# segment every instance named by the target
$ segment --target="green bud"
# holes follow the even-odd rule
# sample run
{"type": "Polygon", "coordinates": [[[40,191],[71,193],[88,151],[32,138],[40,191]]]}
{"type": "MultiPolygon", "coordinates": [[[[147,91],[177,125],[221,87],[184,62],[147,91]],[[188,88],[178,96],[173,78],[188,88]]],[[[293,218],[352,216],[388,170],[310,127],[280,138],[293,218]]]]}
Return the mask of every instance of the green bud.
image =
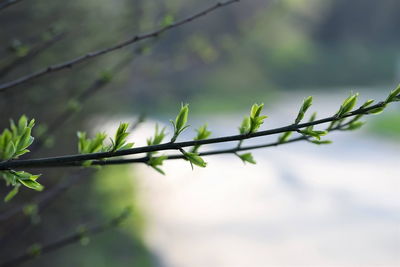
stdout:
{"type": "Polygon", "coordinates": [[[312,96],[310,96],[305,99],[304,100],[302,105],[297,116],[296,121],[295,119],[295,124],[297,124],[303,119],[305,114],[307,110],[311,107],[313,99],[312,96]]]}
{"type": "MultiPolygon", "coordinates": [[[[261,112],[263,108],[264,104],[259,104],[261,105],[255,104],[254,104],[251,109],[250,115],[249,122],[250,123],[248,132],[245,133],[255,133],[258,129],[263,123],[264,119],[268,117],[266,116],[260,116],[261,112]]],[[[241,130],[242,126],[240,129],[241,130]]]]}
{"type": "Polygon", "coordinates": [[[250,119],[249,117],[245,117],[242,122],[241,127],[240,125],[239,130],[240,134],[247,134],[250,130],[250,119]]]}
{"type": "Polygon", "coordinates": [[[374,101],[373,99],[369,99],[371,100],[368,100],[359,108],[362,109],[366,108],[371,105],[374,101]]]}
{"type": "Polygon", "coordinates": [[[180,150],[183,154],[186,160],[188,160],[191,164],[193,170],[193,164],[198,166],[201,167],[206,167],[207,163],[197,154],[199,153],[185,152],[184,150],[180,150]]]}
{"type": "Polygon", "coordinates": [[[160,168],[157,166],[161,166],[163,165],[163,161],[167,159],[169,157],[165,155],[162,156],[156,157],[151,157],[147,164],[157,171],[163,175],[165,175],[165,172],[160,168]]]}
{"type": "Polygon", "coordinates": [[[15,185],[13,189],[8,193],[4,199],[4,202],[9,202],[19,191],[20,184],[16,184],[18,185],[15,185]]]}
{"type": "Polygon", "coordinates": [[[175,122],[173,121],[171,121],[174,127],[174,135],[172,139],[171,138],[171,142],[175,142],[176,139],[182,131],[183,131],[188,127],[186,124],[188,120],[188,116],[189,110],[188,104],[184,105],[182,104],[180,111],[175,120],[175,122]]]}
{"type": "Polygon", "coordinates": [[[357,102],[357,99],[359,95],[358,93],[355,94],[350,96],[344,101],[339,110],[336,114],[335,116],[337,117],[341,117],[349,112],[353,109],[357,102]]]}
{"type": "Polygon", "coordinates": [[[316,140],[311,140],[310,142],[318,145],[329,144],[333,143],[331,142],[333,141],[327,140],[322,140],[324,141],[316,140]]]}
{"type": "Polygon", "coordinates": [[[285,132],[279,136],[278,141],[279,143],[283,143],[287,142],[289,138],[292,134],[292,133],[290,130],[289,132],[285,132]]]}
{"type": "Polygon", "coordinates": [[[397,101],[400,101],[400,85],[397,85],[399,86],[395,89],[391,91],[391,92],[385,101],[385,103],[389,103],[397,101]]]}
{"type": "Polygon", "coordinates": [[[244,154],[236,154],[243,162],[244,163],[249,162],[247,163],[256,164],[256,162],[253,157],[251,153],[246,153],[244,154]]]}

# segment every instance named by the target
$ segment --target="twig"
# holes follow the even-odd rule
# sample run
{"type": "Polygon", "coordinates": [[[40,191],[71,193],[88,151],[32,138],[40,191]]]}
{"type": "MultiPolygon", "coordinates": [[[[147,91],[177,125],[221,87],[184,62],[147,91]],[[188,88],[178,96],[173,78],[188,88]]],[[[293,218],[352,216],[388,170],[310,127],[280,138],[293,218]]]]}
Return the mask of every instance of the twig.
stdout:
{"type": "Polygon", "coordinates": [[[0,3],[0,11],[8,7],[17,3],[21,1],[22,0],[6,0],[2,3],[0,3]]]}
{"type": "MultiPolygon", "coordinates": [[[[46,254],[51,252],[62,248],[66,246],[77,242],[81,240],[82,238],[95,235],[101,233],[117,226],[121,223],[128,217],[130,213],[130,209],[125,209],[121,214],[110,221],[105,223],[94,226],[81,233],[78,232],[65,237],[57,241],[48,244],[43,246],[39,251],[40,255],[46,254]]],[[[1,264],[0,263],[0,267],[4,267],[17,266],[36,257],[34,253],[28,251],[18,256],[1,264]]]]}
{"type": "MultiPolygon", "coordinates": [[[[87,87],[76,97],[77,101],[80,105],[84,104],[89,98],[98,92],[106,86],[109,83],[100,77],[94,81],[87,87]]],[[[45,133],[48,137],[53,134],[59,129],[74,115],[79,111],[77,110],[67,108],[58,115],[56,117],[49,125],[49,126],[45,133]]],[[[120,71],[128,65],[132,61],[131,57],[126,57],[116,65],[115,65],[111,71],[112,75],[114,75],[120,71]]],[[[43,138],[39,138],[32,146],[31,149],[34,153],[43,148],[44,142],[43,138]]]]}
{"type": "Polygon", "coordinates": [[[24,83],[31,80],[35,79],[50,73],[73,67],[75,65],[85,61],[89,59],[94,58],[113,51],[143,40],[157,37],[161,34],[172,29],[180,26],[190,22],[208,14],[209,13],[219,8],[240,1],[238,0],[229,0],[225,2],[220,2],[197,13],[184,19],[163,27],[159,29],[145,34],[139,35],[134,36],[122,42],[116,44],[110,47],[102,49],[92,52],[86,54],[62,63],[54,65],[48,67],[38,71],[19,78],[15,80],[0,85],[0,92],[24,83]]]}
{"type": "Polygon", "coordinates": [[[292,131],[296,131],[303,128],[339,120],[345,118],[363,114],[367,115],[369,111],[383,107],[387,104],[384,102],[380,102],[367,108],[360,108],[346,114],[341,117],[333,116],[318,120],[299,124],[293,124],[278,128],[256,132],[256,133],[235,135],[199,140],[181,142],[171,143],[166,143],[158,145],[146,146],[112,152],[102,152],[86,154],[70,155],[55,157],[21,160],[16,160],[1,162],[0,165],[0,170],[6,170],[14,168],[64,166],[72,165],[70,163],[76,163],[88,160],[96,160],[120,156],[168,150],[178,150],[187,147],[210,144],[220,143],[250,139],[257,137],[272,135],[292,131]]]}
{"type": "Polygon", "coordinates": [[[37,56],[51,46],[64,38],[66,33],[61,33],[54,36],[50,39],[42,43],[22,57],[19,57],[4,67],[0,69],[0,78],[4,77],[5,76],[11,71],[18,66],[22,64],[28,60],[30,60],[37,56]]]}
{"type": "MultiPolygon", "coordinates": [[[[67,175],[66,179],[48,190],[39,195],[39,197],[28,203],[37,204],[40,211],[50,202],[62,193],[67,189],[73,184],[75,184],[78,180],[82,178],[82,174],[80,174],[81,170],[80,169],[78,173],[74,173],[67,175]]],[[[0,223],[9,219],[13,217],[22,212],[26,204],[23,204],[6,211],[0,214],[0,223]]]]}
{"type": "MultiPolygon", "coordinates": [[[[301,141],[307,140],[309,137],[302,136],[300,137],[291,139],[284,142],[273,142],[265,144],[251,146],[235,147],[230,149],[216,150],[208,151],[199,153],[199,156],[206,156],[224,154],[234,154],[241,151],[245,151],[277,146],[291,143],[301,141]]],[[[130,159],[106,160],[97,160],[92,162],[91,165],[97,165],[101,166],[108,165],[118,165],[122,164],[143,163],[147,163],[151,158],[147,156],[145,157],[130,159]]],[[[168,158],[165,160],[183,159],[186,157],[180,153],[175,155],[168,155],[168,158]]]]}

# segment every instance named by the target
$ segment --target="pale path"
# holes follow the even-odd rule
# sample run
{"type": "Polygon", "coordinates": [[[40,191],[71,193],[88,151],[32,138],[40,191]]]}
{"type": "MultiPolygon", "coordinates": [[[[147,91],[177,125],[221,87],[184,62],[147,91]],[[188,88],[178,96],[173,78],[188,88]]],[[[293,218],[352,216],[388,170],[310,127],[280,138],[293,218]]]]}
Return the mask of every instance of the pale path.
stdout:
{"type": "MultiPolygon", "coordinates": [[[[168,162],[164,168],[168,176],[162,176],[145,166],[140,166],[133,171],[139,176],[141,200],[149,221],[147,243],[159,259],[161,266],[182,267],[221,267],[296,266],[400,266],[400,144],[374,138],[361,132],[336,134],[331,137],[335,142],[328,146],[319,146],[303,143],[254,152],[258,164],[244,166],[241,161],[230,155],[207,157],[208,167],[204,169],[196,168],[192,171],[188,163],[177,161],[168,162]]],[[[235,118],[208,122],[211,128],[220,127],[216,135],[227,134],[226,129],[236,129],[235,118]]],[[[269,119],[279,118],[280,122],[288,120],[291,114],[281,107],[269,119]]],[[[153,131],[146,124],[139,136],[143,137],[153,131]]],[[[278,124],[271,121],[268,126],[278,124]]],[[[324,108],[330,108],[329,103],[324,108]]]]}

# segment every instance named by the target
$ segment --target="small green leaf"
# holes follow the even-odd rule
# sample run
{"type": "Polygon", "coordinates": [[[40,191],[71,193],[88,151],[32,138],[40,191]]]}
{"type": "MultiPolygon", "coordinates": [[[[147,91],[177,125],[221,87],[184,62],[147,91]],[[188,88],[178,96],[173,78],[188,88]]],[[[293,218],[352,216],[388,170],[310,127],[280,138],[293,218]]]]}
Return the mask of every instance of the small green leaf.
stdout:
{"type": "MultiPolygon", "coordinates": [[[[200,167],[206,167],[207,163],[197,154],[199,153],[186,152],[183,150],[181,150],[181,151],[185,157],[190,163],[196,165],[200,167]]],[[[193,169],[193,165],[192,166],[193,169]]]]}
{"type": "Polygon", "coordinates": [[[352,122],[348,125],[349,126],[341,130],[356,130],[361,128],[365,123],[363,122],[357,121],[353,121],[355,122],[352,122]]]}
{"type": "Polygon", "coordinates": [[[172,15],[168,14],[166,15],[165,15],[162,21],[161,26],[163,27],[167,27],[173,24],[174,21],[174,17],[172,15]]]}
{"type": "Polygon", "coordinates": [[[329,144],[333,143],[331,142],[333,141],[327,140],[321,140],[323,141],[317,140],[310,140],[310,142],[318,145],[329,144]]]}
{"type": "Polygon", "coordinates": [[[299,131],[299,132],[304,135],[313,137],[319,140],[320,140],[321,136],[323,136],[327,134],[329,132],[325,131],[317,131],[311,130],[313,131],[306,130],[303,130],[299,131]]]}
{"type": "Polygon", "coordinates": [[[27,249],[28,254],[31,256],[36,257],[40,255],[42,251],[42,246],[38,243],[36,243],[32,245],[27,249]]]}
{"type": "Polygon", "coordinates": [[[171,142],[175,142],[180,133],[185,130],[188,126],[186,124],[188,120],[189,106],[188,104],[182,105],[180,111],[175,120],[176,121],[171,121],[174,127],[174,134],[171,140],[171,142]]]}
{"type": "Polygon", "coordinates": [[[371,100],[367,100],[363,105],[361,105],[360,109],[364,109],[371,105],[374,101],[373,99],[369,99],[371,100]]]}
{"type": "Polygon", "coordinates": [[[240,134],[247,134],[250,130],[250,119],[249,117],[245,117],[242,122],[241,127],[240,125],[239,130],[240,134]]]}
{"type": "Polygon", "coordinates": [[[297,124],[303,119],[305,114],[307,110],[311,107],[313,99],[312,96],[310,96],[305,99],[304,100],[302,105],[297,116],[296,121],[295,119],[295,124],[297,124]]]}
{"type": "Polygon", "coordinates": [[[33,180],[25,180],[19,179],[18,181],[22,184],[29,188],[33,189],[37,191],[42,191],[44,188],[44,186],[37,182],[33,180]]]}
{"type": "Polygon", "coordinates": [[[292,133],[290,130],[289,132],[285,132],[279,136],[278,141],[279,143],[283,143],[287,142],[289,138],[292,134],[292,133]]]}
{"type": "MultiPolygon", "coordinates": [[[[263,123],[265,118],[267,118],[267,116],[260,116],[261,112],[263,108],[264,104],[259,104],[261,105],[255,104],[254,104],[251,109],[250,113],[249,124],[249,129],[246,133],[246,134],[255,133],[263,123]]],[[[238,130],[242,131],[242,126],[246,126],[244,125],[243,124],[248,122],[243,121],[242,125],[240,129],[238,130]]]]}
{"type": "Polygon", "coordinates": [[[112,78],[113,78],[113,74],[109,71],[102,71],[100,74],[100,79],[103,83],[107,83],[111,82],[112,78]]]}
{"type": "Polygon", "coordinates": [[[9,202],[12,198],[16,197],[15,196],[19,191],[19,186],[21,185],[17,184],[6,196],[4,199],[4,202],[9,202]]]}
{"type": "MultiPolygon", "coordinates": [[[[193,139],[196,140],[203,140],[208,138],[211,134],[211,132],[207,130],[207,126],[206,124],[200,127],[196,130],[197,132],[197,136],[193,139]]],[[[194,153],[196,153],[200,147],[200,145],[195,145],[192,150],[191,152],[194,153]]]]}
{"type": "Polygon", "coordinates": [[[350,96],[344,101],[339,110],[336,114],[335,116],[337,117],[341,117],[343,116],[352,110],[354,107],[356,105],[359,94],[357,93],[355,94],[350,96]]]}
{"type": "Polygon", "coordinates": [[[207,124],[204,125],[200,127],[196,130],[197,132],[197,136],[193,139],[196,140],[203,140],[208,138],[211,134],[211,132],[207,130],[207,124]]]}
{"type": "Polygon", "coordinates": [[[391,92],[385,101],[385,103],[389,103],[397,101],[400,101],[400,85],[395,89],[391,91],[391,92]]]}
{"type": "Polygon", "coordinates": [[[385,105],[382,107],[373,109],[368,111],[367,114],[372,114],[376,115],[381,113],[382,112],[383,112],[386,107],[386,105],[385,105]]]}
{"type": "Polygon", "coordinates": [[[256,164],[256,162],[253,157],[251,153],[247,153],[243,154],[237,154],[237,155],[243,162],[244,163],[249,162],[247,163],[256,164]]]}
{"type": "Polygon", "coordinates": [[[67,106],[66,104],[68,110],[74,112],[78,112],[82,107],[81,103],[77,100],[72,98],[73,99],[71,99],[67,102],[67,106]]]}
{"type": "Polygon", "coordinates": [[[160,173],[164,175],[165,175],[165,172],[160,168],[157,166],[161,166],[163,165],[163,161],[167,159],[169,157],[164,155],[163,156],[155,157],[151,157],[147,164],[160,173]]]}
{"type": "Polygon", "coordinates": [[[159,131],[159,127],[158,124],[156,124],[154,136],[153,138],[148,138],[147,141],[147,145],[156,145],[161,144],[166,135],[165,130],[167,128],[163,127],[161,131],[159,131]]]}

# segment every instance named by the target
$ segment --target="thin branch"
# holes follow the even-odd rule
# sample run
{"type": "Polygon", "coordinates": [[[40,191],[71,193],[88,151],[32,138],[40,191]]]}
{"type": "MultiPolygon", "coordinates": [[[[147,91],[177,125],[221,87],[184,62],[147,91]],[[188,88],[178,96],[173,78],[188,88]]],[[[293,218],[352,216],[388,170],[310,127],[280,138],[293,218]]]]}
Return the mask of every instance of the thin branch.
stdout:
{"type": "MultiPolygon", "coordinates": [[[[302,136],[295,138],[291,139],[284,142],[273,142],[265,144],[250,146],[236,147],[229,149],[217,150],[213,150],[199,153],[199,156],[205,156],[225,154],[234,154],[241,151],[245,151],[277,146],[306,140],[308,139],[308,137],[302,136]]],[[[91,165],[96,165],[100,166],[111,165],[130,164],[135,163],[147,163],[150,159],[150,157],[146,156],[141,158],[129,159],[105,160],[97,160],[92,162],[91,165]]],[[[165,160],[185,159],[185,156],[181,154],[177,154],[175,155],[166,155],[169,157],[165,160]]],[[[83,166],[81,164],[75,166],[83,166]]]]}
{"type": "Polygon", "coordinates": [[[147,39],[156,38],[161,34],[165,32],[190,22],[208,14],[209,13],[219,8],[240,1],[238,0],[229,0],[225,2],[220,2],[197,13],[193,15],[181,20],[151,32],[145,34],[139,35],[134,36],[122,42],[116,44],[110,47],[102,49],[92,52],[86,54],[62,63],[54,65],[48,67],[38,71],[19,78],[15,80],[0,85],[0,92],[24,83],[31,80],[35,79],[50,73],[73,67],[75,65],[81,63],[85,61],[108,53],[122,48],[137,42],[147,39]]]}
{"type": "Polygon", "coordinates": [[[19,2],[22,0],[6,0],[2,3],[0,3],[0,11],[19,2]]]}
{"type": "MultiPolygon", "coordinates": [[[[81,170],[78,171],[80,172],[67,174],[64,180],[48,190],[47,190],[41,194],[34,200],[29,202],[29,204],[34,204],[38,205],[39,210],[37,211],[42,211],[43,208],[58,196],[66,190],[72,185],[82,178],[81,170]]],[[[0,223],[9,219],[17,215],[22,212],[26,204],[23,204],[8,210],[0,214],[0,223]]]]}
{"type": "Polygon", "coordinates": [[[0,170],[6,170],[14,168],[63,166],[67,166],[71,164],[88,160],[96,160],[120,156],[169,150],[178,150],[187,147],[210,144],[220,143],[250,139],[257,137],[272,135],[292,131],[296,131],[303,128],[339,120],[344,118],[351,117],[358,115],[367,115],[369,111],[386,106],[386,102],[381,102],[367,108],[360,108],[346,114],[341,117],[333,116],[318,120],[299,124],[293,124],[273,129],[261,131],[249,134],[232,135],[228,136],[199,140],[171,143],[166,143],[158,145],[146,146],[112,152],[102,152],[87,154],[82,154],[54,157],[34,159],[5,161],[0,163],[0,170]]]}
{"type": "Polygon", "coordinates": [[[19,57],[4,67],[0,69],[0,78],[4,77],[5,76],[11,71],[18,66],[26,62],[27,61],[32,59],[37,56],[57,42],[61,40],[65,37],[65,33],[59,33],[61,34],[57,34],[50,39],[37,46],[37,47],[28,52],[25,56],[21,57],[19,57]]]}
{"type": "MultiPolygon", "coordinates": [[[[48,244],[43,246],[40,250],[40,255],[46,254],[62,248],[71,244],[79,242],[82,238],[95,235],[106,231],[117,226],[125,220],[130,214],[130,210],[126,208],[121,214],[110,221],[105,223],[94,226],[81,233],[78,232],[65,237],[57,241],[48,244]]],[[[1,263],[0,267],[8,267],[21,265],[21,264],[37,257],[34,253],[28,251],[8,261],[1,263]]]]}
{"type": "MultiPolygon", "coordinates": [[[[79,94],[76,98],[77,102],[82,105],[92,96],[97,93],[107,85],[110,83],[106,81],[101,77],[95,80],[87,87],[81,92],[79,94]]],[[[49,125],[45,134],[49,136],[55,133],[59,129],[74,115],[79,111],[77,110],[67,108],[59,114],[49,125]]],[[[112,75],[116,75],[116,74],[124,69],[132,61],[132,57],[126,57],[113,67],[111,71],[110,71],[112,75]]],[[[45,142],[42,137],[32,144],[31,151],[36,152],[42,148],[45,142]]]]}

